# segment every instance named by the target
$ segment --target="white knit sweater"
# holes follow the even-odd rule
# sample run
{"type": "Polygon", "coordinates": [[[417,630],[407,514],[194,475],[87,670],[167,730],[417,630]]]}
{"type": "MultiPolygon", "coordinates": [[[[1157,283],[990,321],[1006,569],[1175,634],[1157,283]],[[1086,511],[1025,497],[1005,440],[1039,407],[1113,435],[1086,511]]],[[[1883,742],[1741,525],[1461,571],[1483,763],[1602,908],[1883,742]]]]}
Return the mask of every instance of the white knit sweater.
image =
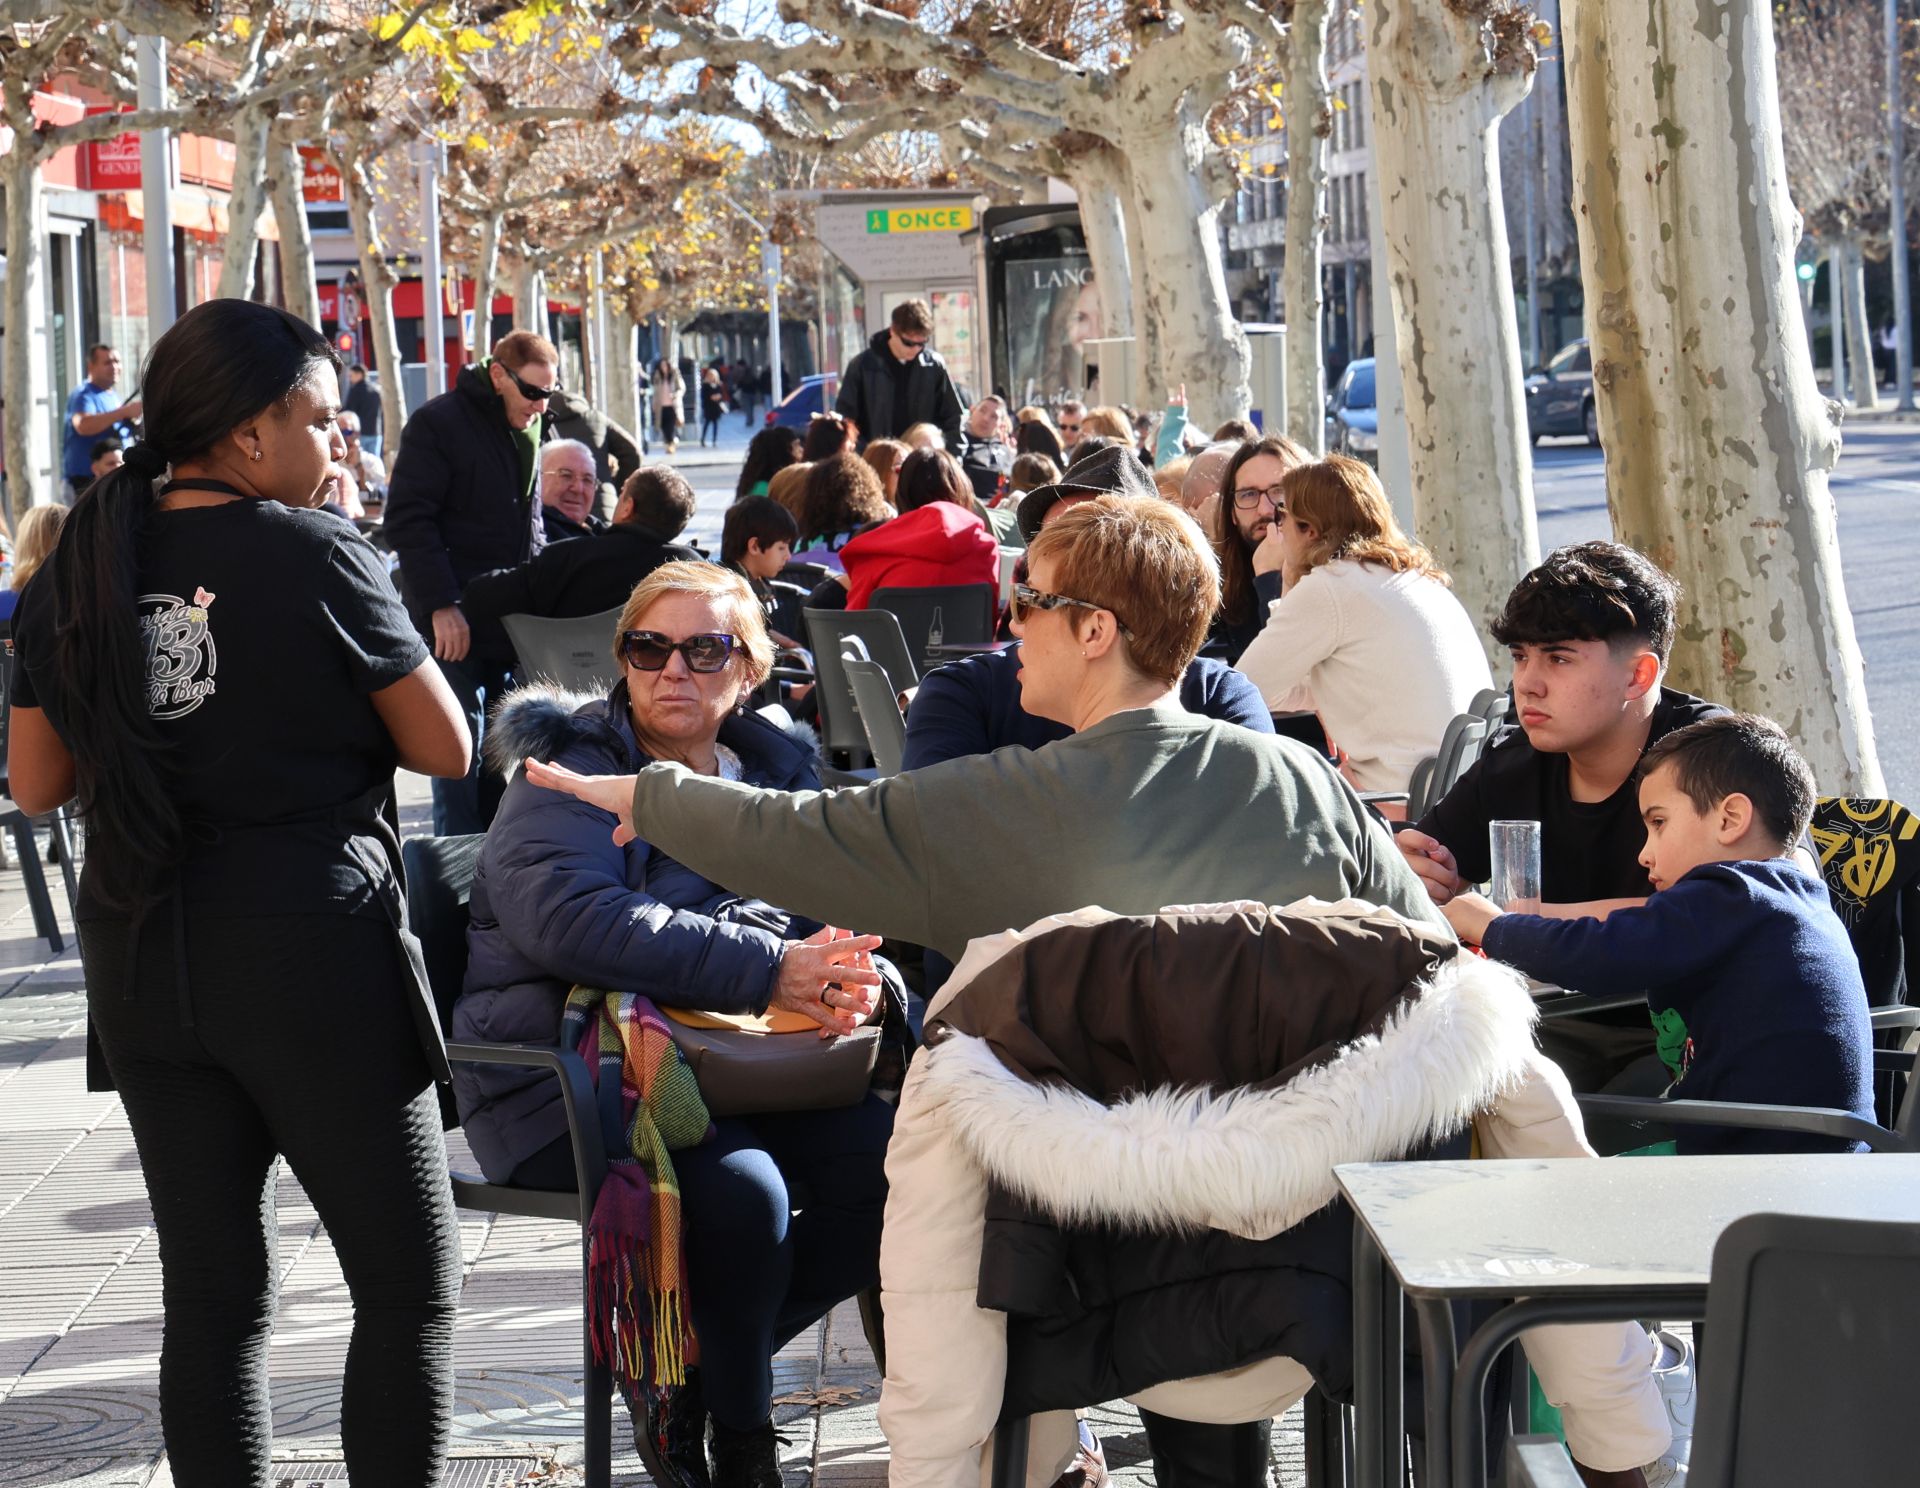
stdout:
{"type": "Polygon", "coordinates": [[[1465,711],[1477,693],[1493,684],[1486,656],[1469,615],[1447,586],[1420,573],[1395,573],[1380,565],[1335,560],[1311,571],[1270,607],[1268,622],[1237,663],[1273,710],[1317,710],[1335,743],[1349,754],[1349,772],[1364,790],[1404,790],[1418,761],[1435,751],[1450,719],[1465,711]]]}

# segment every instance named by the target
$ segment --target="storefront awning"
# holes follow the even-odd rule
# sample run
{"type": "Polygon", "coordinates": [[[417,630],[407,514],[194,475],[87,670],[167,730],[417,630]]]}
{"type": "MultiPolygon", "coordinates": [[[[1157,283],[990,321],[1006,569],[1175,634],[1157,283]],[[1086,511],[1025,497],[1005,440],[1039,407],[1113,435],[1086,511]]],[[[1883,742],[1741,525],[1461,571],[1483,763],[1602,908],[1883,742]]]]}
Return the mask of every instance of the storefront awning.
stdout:
{"type": "MultiPolygon", "coordinates": [[[[225,242],[230,220],[227,193],[182,184],[170,192],[170,212],[174,226],[216,242],[225,242]]],[[[144,194],[139,192],[100,193],[99,199],[100,221],[108,229],[139,230],[144,222],[144,194]]],[[[255,225],[257,238],[278,243],[280,236],[277,221],[269,208],[262,211],[255,225]]]]}

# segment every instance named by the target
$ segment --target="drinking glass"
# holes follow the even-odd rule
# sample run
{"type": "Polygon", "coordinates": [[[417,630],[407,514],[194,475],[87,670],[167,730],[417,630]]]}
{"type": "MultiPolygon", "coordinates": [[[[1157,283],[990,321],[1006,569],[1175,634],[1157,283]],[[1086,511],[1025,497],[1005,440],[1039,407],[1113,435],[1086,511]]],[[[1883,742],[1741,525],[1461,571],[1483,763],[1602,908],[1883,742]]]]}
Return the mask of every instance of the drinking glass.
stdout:
{"type": "Polygon", "coordinates": [[[1541,823],[1531,820],[1494,820],[1489,825],[1491,865],[1490,897],[1506,912],[1539,913],[1541,893],[1541,823]]]}

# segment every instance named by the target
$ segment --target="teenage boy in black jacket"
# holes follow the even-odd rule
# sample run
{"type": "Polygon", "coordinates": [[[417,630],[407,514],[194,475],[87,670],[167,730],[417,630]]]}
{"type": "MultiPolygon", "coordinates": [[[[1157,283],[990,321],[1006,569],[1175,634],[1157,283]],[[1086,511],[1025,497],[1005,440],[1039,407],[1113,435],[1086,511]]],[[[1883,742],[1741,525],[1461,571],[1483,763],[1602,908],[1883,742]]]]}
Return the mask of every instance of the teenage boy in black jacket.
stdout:
{"type": "Polygon", "coordinates": [[[888,329],[877,334],[845,367],[835,409],[856,423],[862,448],[870,439],[898,437],[915,423],[928,422],[940,427],[947,450],[960,449],[963,406],[944,362],[930,347],[933,325],[931,309],[924,300],[912,299],[894,307],[888,329]]]}

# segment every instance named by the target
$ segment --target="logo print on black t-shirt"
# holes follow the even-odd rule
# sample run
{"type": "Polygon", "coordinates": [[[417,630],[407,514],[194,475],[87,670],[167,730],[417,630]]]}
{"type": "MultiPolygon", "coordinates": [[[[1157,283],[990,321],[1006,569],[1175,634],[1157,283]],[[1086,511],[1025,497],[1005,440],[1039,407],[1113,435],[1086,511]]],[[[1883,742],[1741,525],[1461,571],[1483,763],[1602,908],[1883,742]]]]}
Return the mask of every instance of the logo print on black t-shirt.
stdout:
{"type": "Polygon", "coordinates": [[[149,712],[156,719],[175,719],[190,713],[215,692],[216,652],[208,621],[208,608],[216,597],[200,587],[191,603],[174,595],[154,594],[140,596],[142,637],[148,650],[149,712]]]}

